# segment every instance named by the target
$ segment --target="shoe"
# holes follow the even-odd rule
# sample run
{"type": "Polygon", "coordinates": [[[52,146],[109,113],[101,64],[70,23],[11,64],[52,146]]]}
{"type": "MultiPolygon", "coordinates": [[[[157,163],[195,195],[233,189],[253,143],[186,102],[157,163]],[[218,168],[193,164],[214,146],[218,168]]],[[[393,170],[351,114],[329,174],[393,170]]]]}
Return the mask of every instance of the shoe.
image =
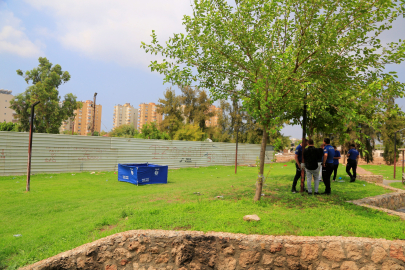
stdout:
{"type": "Polygon", "coordinates": [[[314,195],[321,195],[317,192],[314,192],[314,195]]]}
{"type": "Polygon", "coordinates": [[[291,192],[293,193],[297,193],[296,189],[292,189],[291,192]]]}
{"type": "Polygon", "coordinates": [[[332,193],[328,192],[324,192],[324,193],[321,194],[323,195],[330,195],[332,193]]]}
{"type": "Polygon", "coordinates": [[[307,191],[308,195],[313,195],[312,192],[308,192],[307,191]]]}
{"type": "Polygon", "coordinates": [[[355,178],[352,177],[350,181],[351,182],[355,182],[355,178]]]}

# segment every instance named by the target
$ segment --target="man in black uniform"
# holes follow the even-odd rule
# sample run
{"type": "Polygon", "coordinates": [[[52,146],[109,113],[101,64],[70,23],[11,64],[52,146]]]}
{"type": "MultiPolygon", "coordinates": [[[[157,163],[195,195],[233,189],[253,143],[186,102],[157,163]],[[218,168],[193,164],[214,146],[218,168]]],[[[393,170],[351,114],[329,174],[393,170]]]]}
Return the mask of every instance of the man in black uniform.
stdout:
{"type": "Polygon", "coordinates": [[[296,186],[299,178],[300,180],[301,176],[301,171],[302,153],[302,144],[300,144],[296,147],[295,154],[295,161],[296,173],[294,178],[292,187],[291,192],[293,193],[297,193],[296,186]]]}

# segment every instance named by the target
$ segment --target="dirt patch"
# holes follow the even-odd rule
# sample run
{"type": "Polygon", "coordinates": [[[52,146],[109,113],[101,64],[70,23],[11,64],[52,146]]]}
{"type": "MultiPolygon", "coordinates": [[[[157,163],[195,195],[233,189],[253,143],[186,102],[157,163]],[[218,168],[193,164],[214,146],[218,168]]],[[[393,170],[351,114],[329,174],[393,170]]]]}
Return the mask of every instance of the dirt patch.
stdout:
{"type": "Polygon", "coordinates": [[[373,175],[373,173],[365,170],[366,169],[360,168],[362,167],[357,167],[356,173],[360,175],[373,175]]]}
{"type": "Polygon", "coordinates": [[[105,228],[105,227],[101,229],[100,228],[100,232],[111,230],[115,228],[116,227],[118,226],[116,225],[109,225],[109,226],[105,228]]]}

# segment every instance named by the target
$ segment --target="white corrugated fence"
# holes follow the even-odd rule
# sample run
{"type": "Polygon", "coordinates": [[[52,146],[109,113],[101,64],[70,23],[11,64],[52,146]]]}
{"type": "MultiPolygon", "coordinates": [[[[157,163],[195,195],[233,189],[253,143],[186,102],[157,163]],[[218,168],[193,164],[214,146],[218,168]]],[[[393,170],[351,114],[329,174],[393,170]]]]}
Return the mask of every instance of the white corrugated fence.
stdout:
{"type": "MultiPolygon", "coordinates": [[[[167,165],[171,168],[208,166],[213,165],[234,165],[235,159],[235,143],[194,142],[186,141],[144,140],[145,139],[76,136],[57,134],[47,134],[33,133],[32,164],[31,169],[32,173],[48,173],[94,171],[110,171],[117,170],[117,163],[152,163],[162,165],[167,165]]],[[[26,174],[27,170],[28,145],[29,133],[1,131],[0,136],[0,175],[7,175],[26,174]]],[[[260,152],[260,144],[238,144],[238,164],[255,164],[260,152]]],[[[270,163],[273,153],[273,148],[269,145],[266,150],[266,163],[270,163]]]]}

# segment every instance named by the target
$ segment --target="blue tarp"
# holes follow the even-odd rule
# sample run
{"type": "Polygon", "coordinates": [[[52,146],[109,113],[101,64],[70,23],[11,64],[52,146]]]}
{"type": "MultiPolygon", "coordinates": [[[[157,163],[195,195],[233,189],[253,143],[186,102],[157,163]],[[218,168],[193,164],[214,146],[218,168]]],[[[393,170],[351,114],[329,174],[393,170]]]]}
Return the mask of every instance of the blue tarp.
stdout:
{"type": "Polygon", "coordinates": [[[118,164],[118,180],[121,181],[131,183],[136,185],[155,184],[166,184],[168,175],[168,166],[157,165],[155,164],[142,163],[138,164],[118,164]]]}

